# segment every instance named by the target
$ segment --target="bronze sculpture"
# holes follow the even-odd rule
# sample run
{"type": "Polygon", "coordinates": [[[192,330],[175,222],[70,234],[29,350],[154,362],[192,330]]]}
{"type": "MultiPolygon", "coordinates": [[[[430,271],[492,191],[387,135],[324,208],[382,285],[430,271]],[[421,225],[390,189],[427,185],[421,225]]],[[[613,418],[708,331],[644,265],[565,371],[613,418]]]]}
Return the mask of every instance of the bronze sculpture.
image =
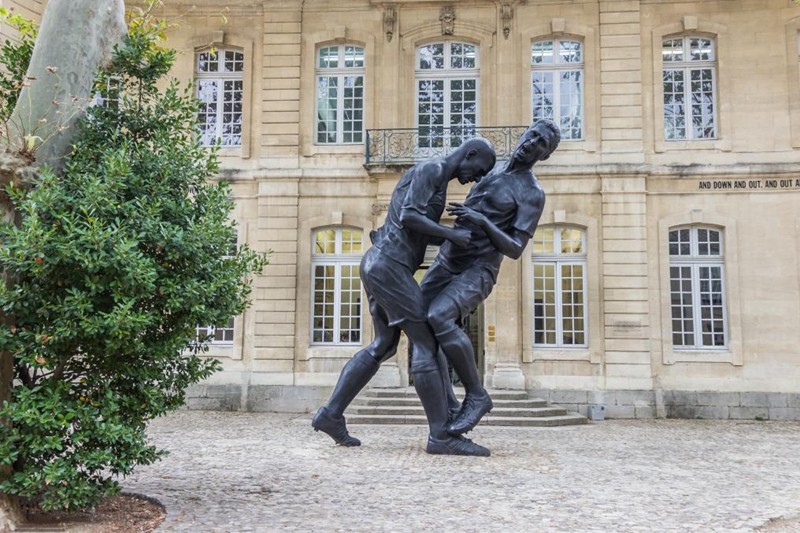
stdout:
{"type": "Polygon", "coordinates": [[[451,203],[446,210],[456,216],[455,228],[470,229],[471,239],[467,248],[451,242],[444,242],[435,261],[423,278],[422,291],[428,311],[427,316],[440,347],[465,387],[465,399],[456,417],[448,426],[448,433],[461,434],[470,431],[493,406],[492,401],[479,379],[472,344],[460,324],[490,293],[495,283],[503,257],[519,258],[536,229],[545,203],[545,195],[532,171],[534,163],[547,159],[560,142],[560,130],[551,120],[540,120],[525,131],[507,164],[491,173],[472,188],[463,204],[451,203]]]}
{"type": "Polygon", "coordinates": [[[344,367],[328,404],[320,408],[312,421],[315,430],[325,432],[343,446],[359,446],[361,441],[349,435],[343,414],[344,410],[377,371],[380,364],[395,354],[401,329],[405,332],[413,344],[411,367],[415,387],[425,410],[430,432],[426,452],[434,454],[490,456],[489,450],[463,437],[493,406],[489,395],[479,380],[472,346],[459,323],[492,292],[503,256],[518,258],[534,233],[543,209],[545,196],[532,171],[533,164],[549,157],[561,141],[559,129],[551,120],[539,120],[525,131],[508,162],[481,179],[494,165],[494,151],[486,140],[472,138],[444,159],[434,159],[417,164],[402,177],[394,191],[385,224],[371,235],[374,245],[362,259],[361,276],[375,327],[375,339],[368,347],[358,352],[344,367]],[[455,176],[461,183],[476,182],[463,204],[451,203],[446,209],[457,218],[452,229],[438,223],[443,211],[447,184],[455,176]],[[442,379],[447,369],[444,357],[451,363],[465,387],[466,396],[457,413],[448,415],[448,407],[457,401],[451,386],[442,379]],[[442,245],[436,260],[419,287],[412,275],[420,267],[428,242],[442,245]]]}
{"type": "Polygon", "coordinates": [[[374,244],[362,257],[360,274],[374,324],[375,338],[371,344],[357,353],[344,367],[327,405],[320,408],[311,423],[315,430],[325,432],[339,444],[346,446],[359,446],[361,441],[349,435],[343,414],[344,410],[377,371],[380,364],[395,354],[402,329],[413,344],[411,367],[414,383],[427,417],[430,431],[426,452],[435,454],[488,455],[488,450],[460,436],[452,436],[447,433],[448,413],[445,387],[436,355],[436,342],[428,324],[419,285],[412,277],[423,261],[426,247],[431,242],[451,241],[461,246],[468,246],[470,235],[468,230],[439,225],[439,220],[445,208],[446,189],[450,180],[456,178],[463,184],[479,180],[495,165],[495,154],[491,144],[482,139],[470,139],[448,156],[424,161],[416,165],[403,175],[394,190],[384,225],[370,235],[374,244]]]}

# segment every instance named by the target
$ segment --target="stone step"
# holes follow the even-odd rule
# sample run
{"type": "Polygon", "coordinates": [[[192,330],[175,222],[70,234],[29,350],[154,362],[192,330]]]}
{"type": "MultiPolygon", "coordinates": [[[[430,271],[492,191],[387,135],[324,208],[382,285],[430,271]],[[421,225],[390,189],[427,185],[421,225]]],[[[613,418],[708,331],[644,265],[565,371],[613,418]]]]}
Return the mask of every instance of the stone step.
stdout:
{"type": "MultiPolygon", "coordinates": [[[[416,390],[412,387],[400,387],[398,388],[372,388],[364,390],[359,396],[359,398],[392,398],[417,397],[416,390]]],[[[526,391],[504,390],[488,390],[493,400],[527,400],[529,397],[526,391]]],[[[456,394],[459,398],[463,398],[465,392],[460,388],[456,388],[456,394]]]]}
{"type": "MultiPolygon", "coordinates": [[[[570,414],[559,416],[537,417],[515,417],[493,416],[489,414],[481,420],[480,425],[495,426],[540,427],[550,427],[587,424],[587,418],[577,414],[570,414]]],[[[384,415],[365,415],[353,414],[347,416],[348,426],[354,425],[379,424],[387,425],[391,424],[402,425],[426,425],[427,421],[424,415],[400,415],[396,416],[384,415]]]]}
{"type": "MultiPolygon", "coordinates": [[[[383,415],[402,416],[413,415],[424,416],[424,412],[421,406],[397,406],[378,405],[374,406],[353,406],[347,415],[349,420],[352,415],[383,415]]],[[[506,417],[536,417],[561,416],[566,415],[567,411],[563,408],[555,407],[519,408],[512,407],[508,408],[495,406],[491,412],[485,416],[506,417]]]]}
{"type": "MultiPolygon", "coordinates": [[[[372,406],[414,406],[421,407],[418,397],[387,397],[375,398],[359,396],[352,404],[353,407],[372,406]]],[[[548,406],[546,400],[535,398],[531,398],[523,400],[503,400],[492,397],[495,408],[539,408],[548,406]]]]}

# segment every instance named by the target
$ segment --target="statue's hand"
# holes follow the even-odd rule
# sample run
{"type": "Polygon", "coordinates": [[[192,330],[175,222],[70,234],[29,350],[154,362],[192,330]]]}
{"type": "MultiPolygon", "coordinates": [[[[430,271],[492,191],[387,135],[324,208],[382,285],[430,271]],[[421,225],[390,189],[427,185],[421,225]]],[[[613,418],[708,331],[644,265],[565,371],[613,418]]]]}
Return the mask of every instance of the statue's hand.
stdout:
{"type": "Polygon", "coordinates": [[[451,233],[449,239],[454,245],[458,247],[465,248],[469,245],[471,236],[471,232],[469,230],[454,228],[451,233]]]}
{"type": "Polygon", "coordinates": [[[448,213],[460,219],[471,223],[482,228],[485,221],[485,216],[471,208],[467,207],[462,204],[455,202],[450,202],[447,208],[448,213]]]}

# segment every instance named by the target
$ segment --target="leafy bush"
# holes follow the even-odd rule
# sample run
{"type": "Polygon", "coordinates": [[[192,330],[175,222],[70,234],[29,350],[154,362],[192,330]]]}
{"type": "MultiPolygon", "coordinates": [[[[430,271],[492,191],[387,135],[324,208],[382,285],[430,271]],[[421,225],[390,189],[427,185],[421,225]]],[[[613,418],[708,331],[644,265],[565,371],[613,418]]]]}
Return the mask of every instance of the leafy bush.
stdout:
{"type": "Polygon", "coordinates": [[[10,116],[16,104],[18,95],[23,85],[33,49],[37,31],[33,23],[18,14],[14,14],[7,9],[0,7],[0,22],[5,24],[12,28],[19,35],[17,40],[6,39],[0,47],[0,71],[0,121],[6,121],[10,116]]]}
{"type": "Polygon", "coordinates": [[[196,134],[197,102],[173,80],[163,91],[156,85],[168,72],[175,53],[157,47],[157,32],[140,28],[115,50],[115,64],[98,79],[98,90],[105,91],[111,77],[124,87],[115,101],[90,108],[63,176],[44,171],[31,190],[8,189],[19,214],[17,223],[0,226],[0,267],[13,282],[0,290],[0,307],[12,319],[0,327],[0,351],[13,353],[16,377],[11,398],[0,411],[0,465],[13,465],[13,474],[0,485],[6,493],[37,499],[43,509],[74,509],[95,504],[100,497],[118,492],[117,477],[130,474],[136,465],[152,463],[164,454],[146,441],[146,422],[183,404],[186,387],[211,375],[218,362],[198,356],[208,346],[194,340],[197,324],[223,324],[246,308],[250,291],[248,279],[262,270],[267,258],[242,246],[230,251],[237,231],[229,218],[233,206],[228,184],[207,182],[219,170],[215,152],[199,147],[196,134]]]}

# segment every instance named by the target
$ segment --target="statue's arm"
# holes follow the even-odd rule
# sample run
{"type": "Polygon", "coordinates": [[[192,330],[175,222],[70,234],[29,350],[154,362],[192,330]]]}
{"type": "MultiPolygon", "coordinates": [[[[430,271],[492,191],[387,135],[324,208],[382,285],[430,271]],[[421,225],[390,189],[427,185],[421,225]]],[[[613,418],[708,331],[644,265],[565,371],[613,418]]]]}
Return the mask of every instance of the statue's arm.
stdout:
{"type": "Polygon", "coordinates": [[[451,214],[469,221],[478,226],[484,231],[496,249],[506,256],[516,260],[521,256],[537,225],[544,206],[544,195],[540,193],[526,211],[526,227],[532,226],[530,233],[513,226],[509,232],[505,232],[493,223],[482,213],[458,203],[451,203],[447,209],[451,214]]]}
{"type": "Polygon", "coordinates": [[[419,169],[419,174],[414,178],[400,212],[400,222],[402,226],[415,232],[432,237],[436,240],[449,240],[458,246],[467,246],[471,233],[467,230],[449,227],[432,220],[426,216],[427,204],[436,192],[436,183],[439,176],[439,167],[435,165],[426,165],[419,169]]]}

